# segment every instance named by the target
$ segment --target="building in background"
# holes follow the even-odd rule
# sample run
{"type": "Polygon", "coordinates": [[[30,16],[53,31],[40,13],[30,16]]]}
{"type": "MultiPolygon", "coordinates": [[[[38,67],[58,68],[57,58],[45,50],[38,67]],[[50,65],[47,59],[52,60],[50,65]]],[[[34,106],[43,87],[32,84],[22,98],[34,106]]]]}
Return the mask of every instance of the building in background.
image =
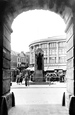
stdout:
{"type": "Polygon", "coordinates": [[[31,53],[26,53],[26,55],[23,51],[20,53],[16,52],[11,50],[11,79],[14,83],[16,80],[16,75],[22,70],[28,67],[29,65],[29,55],[27,55],[31,53]]]}
{"type": "Polygon", "coordinates": [[[51,37],[44,39],[38,40],[33,42],[29,45],[30,53],[30,65],[34,65],[35,61],[35,50],[39,48],[41,48],[43,50],[44,54],[44,71],[51,71],[60,70],[61,69],[66,70],[66,37],[64,36],[59,36],[55,37],[51,37]]]}
{"type": "Polygon", "coordinates": [[[30,52],[26,52],[26,55],[27,59],[26,57],[27,63],[28,68],[30,64],[30,52]]]}
{"type": "Polygon", "coordinates": [[[18,54],[17,57],[17,65],[18,69],[20,67],[25,67],[26,65],[26,56],[24,52],[22,52],[18,54]]]}
{"type": "Polygon", "coordinates": [[[13,69],[17,68],[17,57],[18,53],[14,51],[11,50],[11,68],[13,69]]]}
{"type": "Polygon", "coordinates": [[[14,81],[12,82],[16,81],[16,75],[18,74],[17,63],[17,57],[18,53],[14,51],[11,50],[11,81],[14,81]]]}
{"type": "Polygon", "coordinates": [[[15,68],[13,69],[20,68],[24,68],[28,67],[29,63],[29,59],[28,52],[26,55],[23,51],[20,53],[18,53],[14,51],[11,51],[11,68],[15,68]]]}

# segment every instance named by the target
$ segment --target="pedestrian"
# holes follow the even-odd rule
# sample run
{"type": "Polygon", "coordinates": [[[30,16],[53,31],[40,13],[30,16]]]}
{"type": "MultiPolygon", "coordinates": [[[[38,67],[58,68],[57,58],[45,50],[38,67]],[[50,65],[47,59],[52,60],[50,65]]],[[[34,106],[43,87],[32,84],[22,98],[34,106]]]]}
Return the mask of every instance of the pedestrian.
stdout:
{"type": "Polygon", "coordinates": [[[19,74],[17,74],[16,78],[16,82],[18,85],[19,81],[19,74]]]}
{"type": "Polygon", "coordinates": [[[49,85],[51,85],[51,74],[49,74],[49,85]]]}
{"type": "Polygon", "coordinates": [[[20,74],[20,82],[22,85],[22,80],[23,80],[21,71],[20,74]]]}
{"type": "Polygon", "coordinates": [[[27,83],[29,87],[29,83],[30,77],[28,73],[27,82],[27,83]]]}
{"type": "Polygon", "coordinates": [[[28,80],[28,72],[26,72],[25,77],[25,86],[29,85],[28,84],[27,82],[28,80]]]}

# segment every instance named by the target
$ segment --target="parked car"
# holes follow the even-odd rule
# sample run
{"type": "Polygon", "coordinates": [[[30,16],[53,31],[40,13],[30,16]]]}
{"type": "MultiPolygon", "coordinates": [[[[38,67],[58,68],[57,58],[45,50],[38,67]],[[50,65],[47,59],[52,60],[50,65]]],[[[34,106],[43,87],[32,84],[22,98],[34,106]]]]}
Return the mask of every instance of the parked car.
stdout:
{"type": "Polygon", "coordinates": [[[59,79],[59,78],[56,73],[47,73],[46,76],[48,82],[50,78],[50,81],[58,81],[59,79]]]}

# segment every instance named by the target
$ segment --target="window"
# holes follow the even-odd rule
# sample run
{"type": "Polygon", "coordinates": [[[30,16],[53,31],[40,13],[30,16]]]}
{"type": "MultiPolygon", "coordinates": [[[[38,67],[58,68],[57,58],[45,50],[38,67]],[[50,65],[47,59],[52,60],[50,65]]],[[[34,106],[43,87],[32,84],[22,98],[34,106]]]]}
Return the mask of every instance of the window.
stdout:
{"type": "Polygon", "coordinates": [[[59,49],[59,54],[66,54],[66,52],[65,48],[61,48],[63,49],[59,49]]]}
{"type": "Polygon", "coordinates": [[[52,55],[52,54],[55,55],[56,53],[56,49],[50,49],[49,54],[52,55]]]}
{"type": "Polygon", "coordinates": [[[20,63],[21,61],[21,56],[20,58],[20,63]]]}
{"type": "Polygon", "coordinates": [[[56,63],[56,57],[50,57],[49,59],[49,63],[56,63]]]}
{"type": "Polygon", "coordinates": [[[59,54],[62,54],[62,49],[59,49],[59,54]]]}
{"type": "Polygon", "coordinates": [[[47,48],[47,44],[44,44],[44,48],[47,48]]]}
{"type": "Polygon", "coordinates": [[[18,61],[19,62],[21,62],[21,58],[19,56],[18,61]]]}
{"type": "Polygon", "coordinates": [[[36,45],[35,47],[36,51],[39,47],[39,45],[36,45]]]}
{"type": "Polygon", "coordinates": [[[40,48],[42,48],[42,44],[40,44],[40,48]]]}
{"type": "Polygon", "coordinates": [[[56,42],[52,42],[54,43],[50,43],[49,46],[51,48],[56,47],[56,42]]]}
{"type": "Polygon", "coordinates": [[[47,58],[44,58],[44,63],[47,64],[47,58]]]}
{"type": "Polygon", "coordinates": [[[33,50],[33,46],[31,46],[31,52],[33,50]]]}
{"type": "Polygon", "coordinates": [[[18,66],[19,68],[19,63],[18,66]]]}
{"type": "Polygon", "coordinates": [[[66,46],[66,42],[59,42],[58,45],[60,47],[65,47],[66,46]]]}
{"type": "Polygon", "coordinates": [[[46,57],[47,53],[47,50],[44,50],[44,54],[46,57]]]}
{"type": "Polygon", "coordinates": [[[62,57],[59,57],[59,63],[65,63],[66,61],[66,56],[62,57]]]}
{"type": "Polygon", "coordinates": [[[47,48],[47,44],[45,43],[40,46],[43,48],[47,48]]]}

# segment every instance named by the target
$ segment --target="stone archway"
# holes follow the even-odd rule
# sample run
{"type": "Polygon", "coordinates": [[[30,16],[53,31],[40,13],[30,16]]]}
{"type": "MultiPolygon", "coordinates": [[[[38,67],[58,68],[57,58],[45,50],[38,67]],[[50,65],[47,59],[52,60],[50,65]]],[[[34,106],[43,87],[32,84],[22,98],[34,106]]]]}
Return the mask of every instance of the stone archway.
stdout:
{"type": "MultiPolygon", "coordinates": [[[[11,93],[10,95],[10,73],[11,51],[11,47],[10,42],[11,44],[11,40],[10,36],[12,32],[11,27],[11,25],[15,17],[24,11],[35,9],[39,9],[50,10],[55,12],[61,15],[61,16],[64,20],[66,24],[67,41],[67,72],[66,76],[67,80],[67,91],[66,100],[66,104],[69,108],[70,97],[73,96],[75,96],[75,76],[74,78],[75,70],[75,60],[74,56],[75,44],[75,31],[74,33],[75,27],[75,7],[74,9],[75,1],[73,0],[13,0],[1,0],[0,3],[0,105],[2,109],[4,107],[3,103],[5,103],[3,100],[6,100],[6,106],[7,104],[8,109],[13,105],[12,98],[13,97],[11,93]]],[[[1,110],[1,115],[3,114],[1,110]]]]}

